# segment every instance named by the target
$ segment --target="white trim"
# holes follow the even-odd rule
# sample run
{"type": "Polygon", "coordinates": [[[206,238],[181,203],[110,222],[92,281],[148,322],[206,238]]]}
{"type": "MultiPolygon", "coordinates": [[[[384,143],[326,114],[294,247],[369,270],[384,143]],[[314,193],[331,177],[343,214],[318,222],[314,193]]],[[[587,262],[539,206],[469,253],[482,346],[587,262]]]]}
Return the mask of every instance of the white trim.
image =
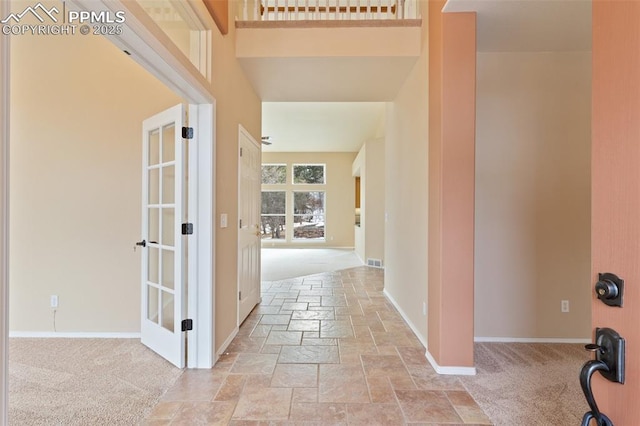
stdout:
{"type": "Polygon", "coordinates": [[[110,339],[140,339],[142,333],[136,332],[49,332],[41,331],[43,332],[35,331],[9,331],[9,338],[87,338],[110,339]]]}
{"type": "Polygon", "coordinates": [[[480,343],[484,342],[503,343],[555,343],[578,344],[585,344],[592,343],[591,339],[587,338],[530,338],[508,337],[475,337],[473,341],[480,343]]]}
{"type": "Polygon", "coordinates": [[[215,253],[213,219],[215,200],[215,176],[213,172],[215,163],[215,104],[203,104],[189,107],[189,125],[194,127],[194,143],[190,145],[190,173],[193,168],[197,168],[197,179],[191,178],[189,188],[189,217],[193,222],[195,230],[193,240],[189,241],[189,254],[198,253],[194,256],[190,256],[189,276],[194,277],[197,285],[193,286],[193,280],[189,280],[188,297],[188,314],[193,313],[195,339],[188,339],[188,351],[187,368],[212,368],[214,363],[213,357],[215,337],[213,311],[215,304],[215,295],[213,289],[213,279],[215,268],[215,253]],[[191,264],[197,258],[197,264],[191,264]]]}
{"type": "Polygon", "coordinates": [[[216,355],[216,361],[221,355],[225,353],[227,349],[233,340],[237,335],[239,331],[239,327],[237,325],[235,328],[228,337],[222,344],[219,350],[216,355]]]}
{"type": "MultiPolygon", "coordinates": [[[[443,375],[476,375],[476,367],[448,367],[439,366],[427,349],[425,353],[425,356],[436,372],[443,375]]],[[[387,291],[385,287],[383,293],[399,312],[401,316],[425,348],[428,348],[426,339],[419,334],[416,328],[402,309],[392,296],[387,291]]]]}
{"type": "Polygon", "coordinates": [[[137,2],[122,0],[67,0],[81,9],[91,11],[99,10],[124,11],[126,16],[126,20],[122,34],[117,36],[104,36],[119,48],[130,53],[132,58],[174,92],[195,103],[210,103],[214,100],[213,89],[211,84],[187,57],[152,19],[137,2]]]}
{"type": "MultiPolygon", "coordinates": [[[[383,289],[383,293],[387,298],[393,305],[410,328],[425,348],[429,347],[426,340],[426,337],[422,336],[417,330],[417,329],[405,313],[400,306],[391,295],[387,292],[386,288],[383,289]]],[[[367,266],[366,264],[363,266],[367,266]]]]}
{"type": "Polygon", "coordinates": [[[427,349],[425,355],[427,359],[437,373],[443,375],[464,375],[468,376],[477,374],[476,367],[452,367],[446,366],[446,367],[438,365],[438,364],[427,349]]]}

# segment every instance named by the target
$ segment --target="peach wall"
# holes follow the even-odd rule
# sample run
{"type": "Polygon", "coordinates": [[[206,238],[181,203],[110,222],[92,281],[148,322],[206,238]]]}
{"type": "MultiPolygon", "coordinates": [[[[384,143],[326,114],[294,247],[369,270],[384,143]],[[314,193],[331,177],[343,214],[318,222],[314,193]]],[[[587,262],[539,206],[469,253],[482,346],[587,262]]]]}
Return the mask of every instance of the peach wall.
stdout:
{"type": "Polygon", "coordinates": [[[593,41],[592,180],[592,266],[591,283],[585,284],[593,286],[599,272],[614,272],[625,280],[624,308],[614,308],[604,305],[592,295],[592,327],[614,327],[626,340],[626,381],[624,385],[610,383],[599,377],[594,378],[594,390],[599,407],[617,425],[636,425],[640,416],[640,363],[640,275],[640,170],[640,126],[637,121],[640,111],[640,33],[637,26],[640,21],[640,1],[597,1],[593,2],[593,41]]]}
{"type": "MultiPolygon", "coordinates": [[[[430,140],[433,151],[431,176],[430,211],[436,210],[436,220],[430,223],[430,253],[429,264],[435,271],[429,282],[429,352],[440,367],[473,367],[473,342],[474,226],[475,158],[475,111],[476,13],[446,13],[440,15],[442,28],[441,53],[437,50],[432,51],[434,58],[433,66],[442,70],[438,78],[440,85],[430,83],[430,90],[434,95],[432,108],[441,108],[430,119],[430,125],[439,118],[441,123],[440,136],[430,140]]],[[[430,23],[438,19],[438,15],[430,17],[430,23]]]]}
{"type": "Polygon", "coordinates": [[[429,350],[431,354],[439,354],[440,349],[441,331],[440,311],[442,272],[441,262],[442,256],[440,243],[441,239],[441,208],[442,134],[442,70],[443,32],[442,11],[445,1],[430,1],[428,6],[429,50],[429,159],[428,197],[429,199],[428,218],[428,319],[429,350]]]}

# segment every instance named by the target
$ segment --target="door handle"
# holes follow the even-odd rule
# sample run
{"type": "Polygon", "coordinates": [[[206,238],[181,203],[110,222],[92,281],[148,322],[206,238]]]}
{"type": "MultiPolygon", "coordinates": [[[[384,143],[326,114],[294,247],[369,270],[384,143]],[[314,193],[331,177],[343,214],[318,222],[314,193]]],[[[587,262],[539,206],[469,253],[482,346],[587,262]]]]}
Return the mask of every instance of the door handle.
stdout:
{"type": "Polygon", "coordinates": [[[580,374],[580,384],[588,404],[591,410],[584,415],[582,421],[581,426],[589,426],[591,420],[595,418],[597,426],[614,426],[612,422],[605,414],[600,412],[594,398],[591,386],[591,381],[593,374],[597,371],[603,371],[608,372],[609,370],[607,366],[603,361],[591,360],[586,363],[583,367],[580,374]]]}
{"type": "Polygon", "coordinates": [[[588,426],[593,418],[596,422],[597,426],[613,426],[611,420],[604,414],[600,412],[592,392],[591,381],[593,375],[596,371],[600,371],[601,375],[610,381],[624,384],[625,378],[625,341],[615,330],[608,328],[597,328],[595,344],[589,344],[584,347],[587,350],[595,352],[595,360],[588,361],[581,369],[580,378],[581,387],[591,411],[585,413],[581,425],[588,426]]]}
{"type": "Polygon", "coordinates": [[[137,247],[139,246],[144,247],[147,245],[146,240],[141,240],[143,241],[136,242],[133,248],[135,253],[137,247]]]}

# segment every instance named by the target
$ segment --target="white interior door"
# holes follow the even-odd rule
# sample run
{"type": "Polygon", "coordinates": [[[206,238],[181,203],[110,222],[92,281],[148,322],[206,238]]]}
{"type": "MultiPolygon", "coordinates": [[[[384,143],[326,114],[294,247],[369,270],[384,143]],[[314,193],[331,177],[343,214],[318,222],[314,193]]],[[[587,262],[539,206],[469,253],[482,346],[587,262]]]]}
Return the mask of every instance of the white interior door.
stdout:
{"type": "Polygon", "coordinates": [[[142,264],[141,283],[142,293],[141,342],[178,367],[183,368],[185,364],[185,339],[181,327],[182,320],[186,317],[184,263],[185,256],[181,225],[185,209],[185,170],[182,137],[182,129],[184,121],[184,110],[182,105],[178,105],[143,121],[143,134],[142,242],[137,243],[142,249],[142,264]]]}
{"type": "Polygon", "coordinates": [[[260,228],[261,170],[261,147],[244,129],[240,127],[239,136],[239,221],[238,244],[238,289],[239,293],[238,312],[238,324],[242,323],[252,310],[260,301],[260,251],[261,247],[260,228]]]}

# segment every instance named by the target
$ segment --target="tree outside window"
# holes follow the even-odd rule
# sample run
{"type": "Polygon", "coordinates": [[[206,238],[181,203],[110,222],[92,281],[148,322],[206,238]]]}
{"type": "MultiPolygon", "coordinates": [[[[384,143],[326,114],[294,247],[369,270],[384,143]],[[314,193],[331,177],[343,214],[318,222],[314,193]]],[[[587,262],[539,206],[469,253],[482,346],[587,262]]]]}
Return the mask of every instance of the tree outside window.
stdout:
{"type": "Polygon", "coordinates": [[[302,165],[293,165],[293,184],[325,184],[325,164],[304,164],[302,165]]]}
{"type": "Polygon", "coordinates": [[[294,230],[293,239],[325,239],[325,191],[297,191],[293,193],[294,207],[294,230]]]}
{"type": "Polygon", "coordinates": [[[261,224],[261,232],[263,240],[284,240],[286,228],[286,191],[262,191],[261,224]]]}

